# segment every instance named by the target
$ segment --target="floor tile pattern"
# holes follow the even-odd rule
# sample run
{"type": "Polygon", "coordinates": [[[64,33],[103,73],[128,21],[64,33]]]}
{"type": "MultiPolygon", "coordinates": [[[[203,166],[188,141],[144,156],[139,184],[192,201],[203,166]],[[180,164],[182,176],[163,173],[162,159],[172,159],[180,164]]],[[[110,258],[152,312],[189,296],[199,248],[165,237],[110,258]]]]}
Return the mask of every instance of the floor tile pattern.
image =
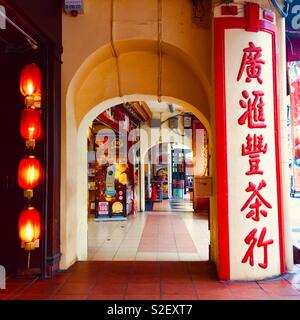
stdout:
{"type": "Polygon", "coordinates": [[[7,300],[300,300],[300,265],[296,266],[293,272],[271,280],[247,282],[227,281],[218,281],[214,264],[207,262],[158,261],[154,262],[142,261],[103,261],[99,262],[93,261],[91,262],[77,262],[68,270],[48,280],[32,279],[32,280],[8,278],[6,290],[0,290],[0,300],[7,300]]]}
{"type": "Polygon", "coordinates": [[[179,216],[167,215],[157,215],[153,214],[148,216],[138,248],[138,252],[151,252],[180,253],[197,253],[197,250],[193,241],[183,220],[179,216]]]}
{"type": "MultiPolygon", "coordinates": [[[[162,212],[140,212],[133,216],[129,216],[127,221],[96,222],[90,219],[88,226],[88,260],[93,261],[128,261],[132,260],[141,261],[208,261],[209,255],[210,233],[208,229],[208,215],[205,213],[197,213],[185,211],[166,211],[162,212]]],[[[166,207],[170,201],[164,201],[166,207]]]]}

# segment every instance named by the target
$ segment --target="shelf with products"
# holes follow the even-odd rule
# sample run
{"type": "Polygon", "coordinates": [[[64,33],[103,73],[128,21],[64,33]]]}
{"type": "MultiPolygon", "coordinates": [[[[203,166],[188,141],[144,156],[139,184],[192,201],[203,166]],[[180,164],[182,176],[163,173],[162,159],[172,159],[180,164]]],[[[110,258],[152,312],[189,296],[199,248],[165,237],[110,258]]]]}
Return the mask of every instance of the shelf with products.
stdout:
{"type": "Polygon", "coordinates": [[[131,201],[131,189],[134,184],[131,180],[130,168],[127,163],[127,149],[124,150],[123,145],[124,141],[121,140],[118,132],[106,131],[105,136],[102,137],[97,134],[96,149],[97,149],[96,156],[95,187],[96,188],[95,195],[95,217],[97,221],[106,220],[110,218],[118,219],[118,216],[121,220],[129,215],[132,209],[130,199],[131,201]]]}
{"type": "Polygon", "coordinates": [[[116,164],[107,164],[99,165],[99,170],[97,171],[96,180],[97,191],[96,192],[96,218],[111,217],[116,216],[120,216],[127,217],[127,185],[127,164],[116,164]]]}
{"type": "Polygon", "coordinates": [[[87,170],[88,188],[88,213],[89,217],[94,216],[95,214],[95,205],[96,197],[95,199],[96,185],[95,181],[96,165],[96,158],[95,151],[89,149],[88,154],[88,166],[87,170]]]}
{"type": "Polygon", "coordinates": [[[126,218],[130,214],[134,214],[136,209],[136,184],[138,181],[138,163],[135,153],[130,155],[136,161],[132,164],[128,161],[129,153],[136,149],[132,146],[135,144],[138,137],[133,138],[132,133],[128,141],[128,133],[137,128],[138,124],[132,120],[131,116],[124,108],[124,106],[118,105],[107,110],[94,119],[92,126],[94,134],[95,166],[91,166],[88,171],[89,191],[92,204],[95,208],[95,220],[107,221],[110,217],[116,219],[120,217],[126,218]]]}
{"type": "Polygon", "coordinates": [[[172,196],[177,199],[182,199],[186,191],[185,185],[186,181],[186,167],[185,150],[183,149],[172,149],[171,155],[172,167],[172,196]]]}

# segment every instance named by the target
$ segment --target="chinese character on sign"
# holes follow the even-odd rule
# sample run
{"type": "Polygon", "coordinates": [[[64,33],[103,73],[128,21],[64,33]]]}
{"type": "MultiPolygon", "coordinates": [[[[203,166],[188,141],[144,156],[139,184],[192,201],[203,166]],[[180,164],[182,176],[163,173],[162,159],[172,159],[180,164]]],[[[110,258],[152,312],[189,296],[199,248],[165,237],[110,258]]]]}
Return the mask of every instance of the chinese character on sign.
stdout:
{"type": "Polygon", "coordinates": [[[261,133],[258,137],[255,133],[252,137],[249,133],[246,138],[247,144],[245,145],[244,143],[242,146],[242,156],[248,155],[250,156],[255,155],[261,153],[265,154],[267,150],[267,144],[263,145],[263,136],[261,133]]]}
{"type": "Polygon", "coordinates": [[[261,209],[262,204],[263,205],[268,208],[272,208],[271,204],[265,200],[262,196],[259,191],[267,185],[265,181],[263,180],[262,180],[259,185],[257,189],[256,188],[255,184],[251,182],[249,182],[249,184],[247,188],[246,187],[246,192],[252,192],[251,196],[249,198],[245,203],[241,209],[241,212],[244,211],[248,206],[251,210],[247,213],[246,218],[251,218],[255,221],[259,221],[260,219],[260,214],[265,217],[267,216],[267,212],[263,209],[261,209]],[[254,200],[252,203],[250,201],[254,200]]]}
{"type": "Polygon", "coordinates": [[[249,160],[249,163],[250,167],[249,171],[246,172],[246,175],[251,175],[258,174],[262,175],[263,173],[263,171],[259,170],[260,159],[259,157],[255,157],[251,158],[250,156],[249,160]]]}
{"type": "Polygon", "coordinates": [[[247,76],[246,78],[246,82],[251,82],[253,78],[254,79],[257,79],[258,83],[262,84],[263,80],[260,77],[262,69],[260,65],[265,64],[265,61],[261,59],[261,51],[262,51],[261,47],[257,47],[252,43],[254,42],[249,42],[249,47],[244,49],[243,50],[244,54],[242,60],[242,61],[237,78],[238,82],[241,78],[243,74],[245,69],[246,69],[247,76]]]}
{"type": "Polygon", "coordinates": [[[247,245],[249,245],[249,247],[245,255],[242,260],[242,263],[247,263],[248,259],[251,266],[254,266],[254,249],[256,244],[258,248],[263,247],[264,253],[264,259],[263,263],[258,263],[259,267],[265,270],[268,266],[268,255],[267,246],[274,243],[272,239],[264,241],[265,236],[267,231],[266,227],[264,227],[261,232],[259,238],[255,237],[257,232],[256,228],[252,230],[244,240],[247,245]]]}
{"type": "Polygon", "coordinates": [[[259,168],[260,159],[259,158],[261,153],[265,154],[267,150],[267,144],[263,145],[263,136],[261,135],[257,136],[255,133],[252,137],[249,133],[246,138],[246,144],[242,144],[242,156],[249,156],[249,158],[250,170],[246,172],[246,175],[261,174],[263,174],[263,171],[260,171],[259,168]]]}
{"type": "Polygon", "coordinates": [[[244,113],[238,120],[239,125],[244,125],[247,121],[247,125],[249,129],[257,128],[266,128],[265,120],[264,115],[264,105],[265,105],[263,101],[264,92],[259,90],[251,92],[254,97],[253,102],[252,100],[249,96],[249,92],[247,90],[243,90],[242,94],[244,99],[247,99],[247,101],[242,100],[241,99],[239,103],[242,108],[247,109],[244,113]]]}

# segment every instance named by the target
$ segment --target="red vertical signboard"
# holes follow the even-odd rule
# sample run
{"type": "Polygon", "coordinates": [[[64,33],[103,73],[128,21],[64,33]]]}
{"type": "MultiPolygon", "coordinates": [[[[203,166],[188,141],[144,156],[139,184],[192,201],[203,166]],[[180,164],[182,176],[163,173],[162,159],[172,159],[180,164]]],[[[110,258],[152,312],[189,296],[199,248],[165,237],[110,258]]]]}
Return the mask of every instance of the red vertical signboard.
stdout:
{"type": "Polygon", "coordinates": [[[225,6],[216,7],[214,15],[215,73],[217,162],[217,178],[219,229],[219,272],[221,279],[257,280],[281,274],[284,270],[283,233],[281,203],[280,153],[278,131],[279,126],[277,92],[277,53],[276,44],[277,38],[275,18],[270,11],[266,15],[257,3],[247,3],[229,6],[225,10],[221,9],[225,6]]]}

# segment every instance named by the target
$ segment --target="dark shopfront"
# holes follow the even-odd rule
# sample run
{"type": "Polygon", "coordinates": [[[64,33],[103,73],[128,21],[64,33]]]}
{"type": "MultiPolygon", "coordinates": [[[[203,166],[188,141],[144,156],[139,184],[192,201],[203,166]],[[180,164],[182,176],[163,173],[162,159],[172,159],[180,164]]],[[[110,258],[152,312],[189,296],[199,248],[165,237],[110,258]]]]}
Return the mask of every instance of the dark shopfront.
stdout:
{"type": "Polygon", "coordinates": [[[26,65],[34,63],[40,68],[42,75],[42,98],[41,102],[42,126],[42,136],[37,142],[34,150],[35,156],[39,159],[42,169],[42,178],[39,184],[34,190],[32,204],[41,214],[41,234],[39,247],[31,253],[31,269],[44,277],[51,276],[58,267],[60,256],[59,221],[60,217],[60,116],[61,60],[62,47],[61,42],[61,22],[62,6],[60,0],[12,0],[6,1],[0,0],[0,8],[5,8],[6,20],[6,27],[0,29],[0,85],[2,120],[1,126],[2,146],[0,169],[0,199],[1,203],[0,218],[0,265],[4,266],[8,274],[19,274],[26,268],[27,258],[27,253],[22,249],[18,235],[18,216],[27,204],[26,200],[23,196],[23,190],[18,187],[18,166],[21,159],[25,156],[27,151],[24,141],[20,135],[20,115],[24,105],[24,98],[21,94],[19,87],[20,71],[26,65]]]}

